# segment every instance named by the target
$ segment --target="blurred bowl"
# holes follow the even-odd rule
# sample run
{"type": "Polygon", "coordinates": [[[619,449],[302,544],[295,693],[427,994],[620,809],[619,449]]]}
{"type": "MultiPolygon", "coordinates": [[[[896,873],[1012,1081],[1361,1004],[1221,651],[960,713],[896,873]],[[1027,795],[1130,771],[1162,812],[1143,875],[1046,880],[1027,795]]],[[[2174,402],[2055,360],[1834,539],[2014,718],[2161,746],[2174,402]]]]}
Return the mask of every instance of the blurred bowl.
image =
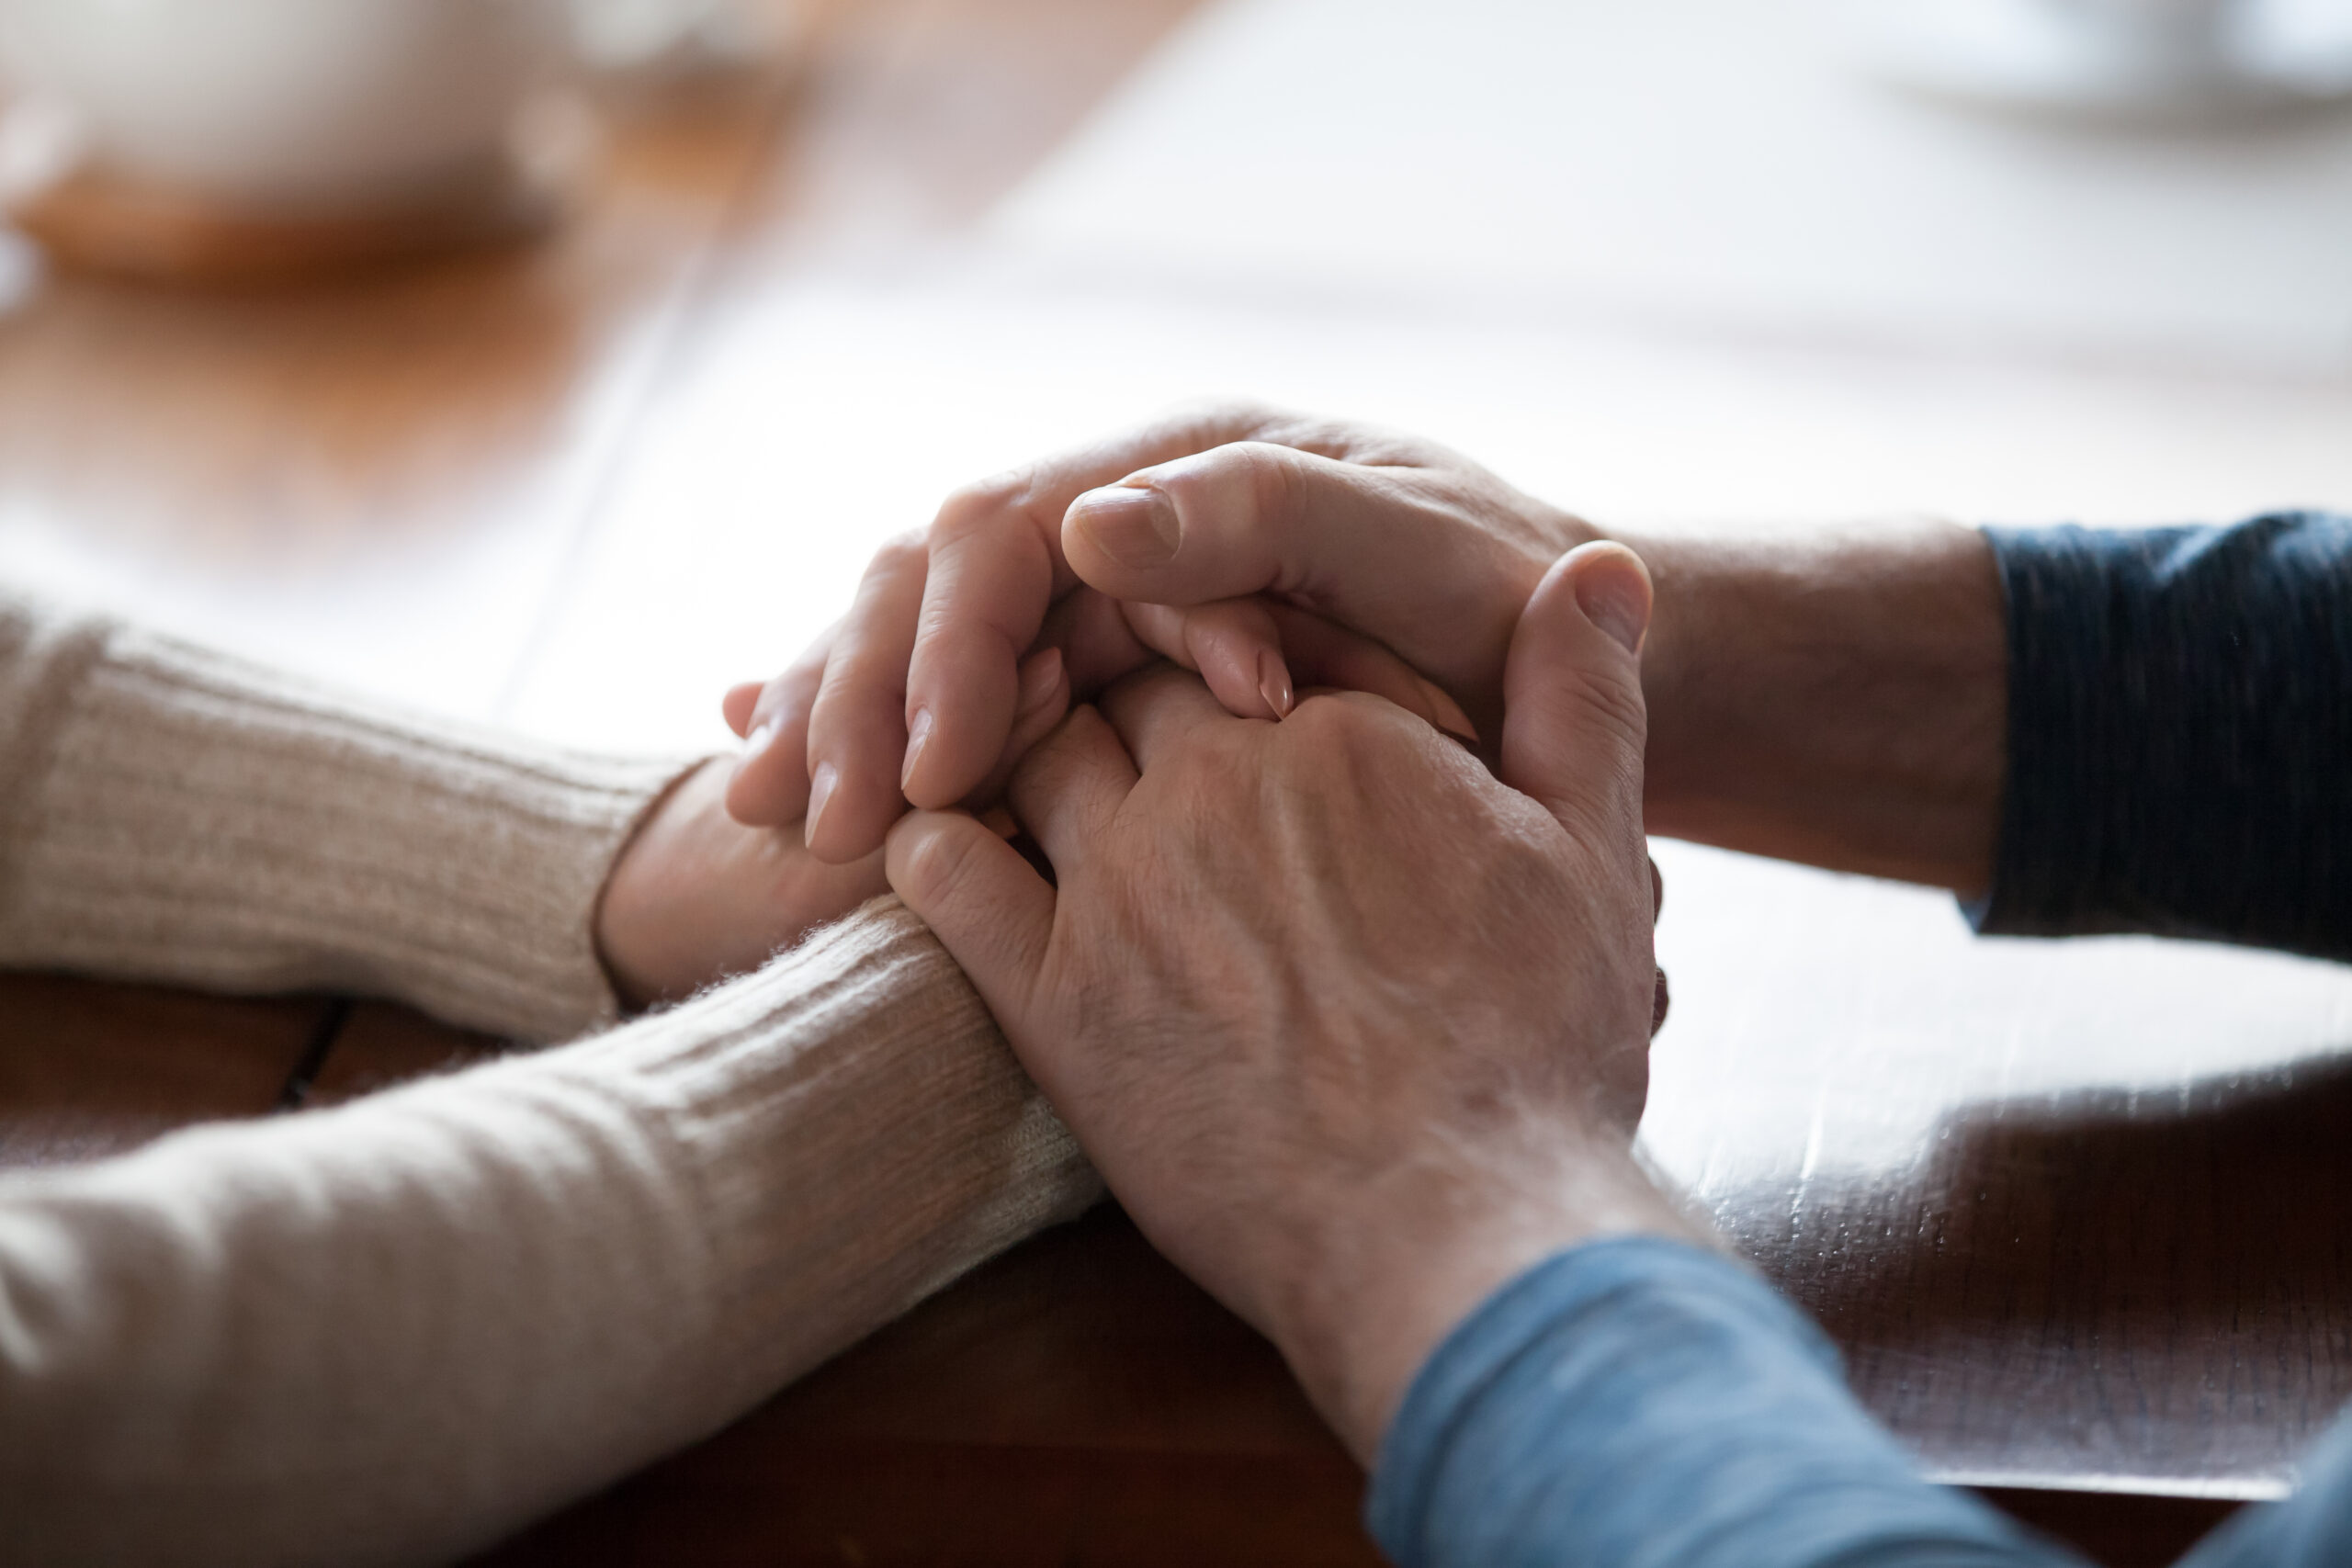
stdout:
{"type": "Polygon", "coordinates": [[[81,160],[123,180],[246,210],[387,209],[428,200],[435,190],[476,186],[506,155],[519,114],[564,69],[568,50],[563,0],[0,0],[0,73],[81,160]]]}

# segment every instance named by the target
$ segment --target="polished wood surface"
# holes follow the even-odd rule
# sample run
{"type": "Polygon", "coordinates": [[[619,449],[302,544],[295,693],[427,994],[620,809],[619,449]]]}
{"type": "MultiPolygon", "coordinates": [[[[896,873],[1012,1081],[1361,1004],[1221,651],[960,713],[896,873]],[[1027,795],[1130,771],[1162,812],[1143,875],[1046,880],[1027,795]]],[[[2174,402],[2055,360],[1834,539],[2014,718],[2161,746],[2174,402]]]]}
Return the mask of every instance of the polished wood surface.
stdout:
{"type": "MultiPolygon", "coordinates": [[[[1244,390],[1414,423],[1473,449],[1532,488],[1609,513],[1858,510],[1898,500],[1972,514],[2174,515],[2352,485],[2341,436],[2352,393],[2334,383],[1846,354],[1833,344],[1642,339],[1477,296],[1354,307],[1209,278],[1115,277],[1000,243],[1001,202],[1066,148],[1096,104],[1170,46],[1199,51],[1193,0],[837,0],[797,62],[616,114],[581,209],[543,244],[320,288],[224,299],[36,274],[0,312],[0,573],[108,604],[383,696],[594,744],[718,744],[713,702],[726,681],[771,671],[839,604],[858,560],[959,479],[1193,391],[1244,390]]],[[[2165,1562],[2241,1499],[2270,1495],[2352,1390],[2351,1169],[2350,990],[2324,968],[2158,944],[1973,942],[1947,899],[1662,846],[1670,893],[1660,942],[1677,989],[1644,1137],[1661,1168],[1845,1348],[1856,1390],[1928,1467],[2118,1567],[2165,1562]]],[[[507,1563],[1349,1563],[1376,1561],[1355,1519],[1363,1485],[1267,1346],[1171,1270],[1109,1208],[994,1262],[717,1437],[548,1521],[483,1560],[507,1563]]],[[[497,1049],[386,1003],[224,999],[40,976],[0,977],[0,1164],[95,1157],[192,1121],[330,1105],[497,1049]]]]}
{"type": "Polygon", "coordinates": [[[326,1003],[306,999],[235,999],[49,975],[0,974],[0,1167],[19,1168],[61,1164],[126,1152],[178,1127],[200,1121],[266,1114],[277,1108],[325,1011],[326,1003]]]}
{"type": "Polygon", "coordinates": [[[442,1024],[407,1008],[379,1001],[357,1002],[338,1027],[330,1049],[322,1056],[300,1098],[303,1108],[322,1108],[344,1103],[400,1083],[457,1071],[497,1056],[503,1049],[499,1042],[442,1024]]]}
{"type": "Polygon", "coordinates": [[[500,1564],[661,1562],[817,1563],[1368,1564],[1381,1561],[1355,1523],[1363,1478],[1306,1405],[1272,1348],[1160,1260],[1115,1209],[1107,1208],[1019,1248],[797,1385],[719,1437],[550,1521],[482,1560],[500,1564]],[[757,1514],[755,1531],[729,1522],[757,1514]]]}

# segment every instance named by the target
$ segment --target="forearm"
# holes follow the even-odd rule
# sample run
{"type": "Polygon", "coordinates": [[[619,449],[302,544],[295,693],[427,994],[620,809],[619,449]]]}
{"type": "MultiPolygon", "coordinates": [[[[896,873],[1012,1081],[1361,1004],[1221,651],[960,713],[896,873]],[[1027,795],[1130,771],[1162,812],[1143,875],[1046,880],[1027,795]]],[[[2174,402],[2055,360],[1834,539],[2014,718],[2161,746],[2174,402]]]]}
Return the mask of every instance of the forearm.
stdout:
{"type": "Polygon", "coordinates": [[[348,989],[399,996],[453,1021],[522,1039],[563,1039],[610,1019],[617,1010],[591,930],[599,890],[635,824],[684,764],[680,759],[601,759],[356,703],[288,676],[94,617],[64,615],[0,595],[0,965],[60,968],[223,990],[348,989]]]}
{"type": "Polygon", "coordinates": [[[1838,869],[1941,886],[1973,897],[1989,886],[1998,833],[2006,755],[2007,650],[2001,584],[1983,536],[1948,524],[1910,524],[1772,536],[1659,533],[1626,538],[1648,564],[1657,586],[1655,619],[1643,659],[1649,719],[1645,812],[1653,832],[1838,869]]]}
{"type": "Polygon", "coordinates": [[[895,902],[877,903],[756,975],[614,1033],[320,1112],[184,1134],[122,1160],[0,1181],[0,1562],[385,1562],[447,1560],[711,1429],[1002,1247],[1089,1202],[1100,1187],[939,945],[895,902]]]}

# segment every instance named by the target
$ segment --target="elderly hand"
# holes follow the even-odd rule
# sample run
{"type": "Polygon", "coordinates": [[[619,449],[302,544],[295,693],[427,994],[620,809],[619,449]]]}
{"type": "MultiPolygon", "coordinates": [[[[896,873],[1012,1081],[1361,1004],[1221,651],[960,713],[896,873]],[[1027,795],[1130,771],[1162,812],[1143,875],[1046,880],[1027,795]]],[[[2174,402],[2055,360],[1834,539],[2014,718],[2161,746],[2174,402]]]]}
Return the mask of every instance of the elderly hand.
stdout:
{"type": "Polygon", "coordinates": [[[888,838],[889,880],[948,945],[1120,1199],[1158,1247],[1276,1342],[1341,1435],[1368,1460],[1416,1369],[1453,1325],[1505,1280],[1563,1247],[1608,1232],[1682,1228],[1628,1155],[1645,1092],[1653,987],[1653,896],[1640,816],[1644,712],[1635,656],[1650,605],[1645,572],[1621,546],[1577,549],[1543,577],[1509,648],[1500,784],[1466,750],[1385,701],[1356,694],[1311,696],[1280,725],[1229,716],[1193,678],[1166,669],[1124,684],[1037,747],[1012,777],[1012,807],[1054,865],[1055,886],[971,818],[927,811],[906,818],[888,838]]]}
{"type": "MultiPolygon", "coordinates": [[[[1088,584],[1119,603],[1133,646],[1196,669],[1231,713],[1281,718],[1296,687],[1320,682],[1376,691],[1491,738],[1511,626],[1545,567],[1594,531],[1439,446],[1373,429],[1250,408],[1229,408],[1175,420],[982,483],[949,499],[923,541],[893,547],[876,559],[848,617],[784,676],[730,694],[730,717],[753,739],[727,799],[740,820],[775,826],[806,817],[808,842],[826,861],[848,862],[870,853],[908,803],[941,808],[972,797],[1001,754],[1015,710],[1015,663],[1050,627],[1049,613],[1103,632],[1104,615],[1084,607],[1088,584]],[[1334,623],[1377,640],[1443,690],[1408,700],[1409,674],[1333,669],[1327,654],[1334,623]]],[[[1125,672],[1115,660],[1085,660],[1097,679],[1125,672]]]]}

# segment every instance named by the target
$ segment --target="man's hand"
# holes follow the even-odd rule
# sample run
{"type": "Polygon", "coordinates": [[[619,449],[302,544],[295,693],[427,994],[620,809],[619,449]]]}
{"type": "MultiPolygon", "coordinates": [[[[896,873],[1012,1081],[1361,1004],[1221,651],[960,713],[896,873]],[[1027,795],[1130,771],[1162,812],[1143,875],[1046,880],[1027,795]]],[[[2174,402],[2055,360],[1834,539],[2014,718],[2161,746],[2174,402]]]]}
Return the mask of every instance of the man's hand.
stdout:
{"type": "Polygon", "coordinates": [[[849,615],[784,676],[730,694],[730,716],[752,742],[729,793],[729,808],[744,822],[779,826],[805,816],[808,844],[829,862],[867,855],[909,802],[938,809],[973,797],[1001,754],[1017,705],[1015,662],[1062,623],[1097,637],[1096,649],[1066,643],[1080,694],[1158,653],[1198,671],[1231,713],[1281,718],[1298,687],[1320,682],[1373,690],[1492,739],[1510,628],[1545,567],[1594,531],[1435,445],[1360,426],[1250,408],[1229,408],[1170,421],[980,484],[950,498],[924,539],[892,546],[875,560],[849,615]],[[1345,626],[1403,658],[1375,681],[1331,666],[1332,627],[1345,626]],[[1125,664],[1101,651],[1124,637],[1136,654],[1125,664]],[[1088,607],[1088,584],[1118,605],[1088,607]]]}
{"type": "Polygon", "coordinates": [[[1611,1231],[1681,1229],[1627,1154],[1645,1098],[1653,995],[1653,886],[1641,825],[1643,711],[1636,652],[1649,612],[1649,584],[1638,560],[1618,546],[1594,545],[1543,574],[1509,651],[1501,783],[1459,745],[1384,700],[1355,694],[1311,696],[1280,725],[1233,717],[1192,677],[1163,669],[1074,714],[1015,771],[1011,801],[1057,873],[1051,886],[1012,847],[961,814],[916,813],[888,837],[889,879],[969,973],[1026,1065],[1154,1244],[1276,1341],[1340,1434],[1368,1460],[1414,1372],[1449,1328],[1505,1280],[1561,1247],[1611,1231]]]}

